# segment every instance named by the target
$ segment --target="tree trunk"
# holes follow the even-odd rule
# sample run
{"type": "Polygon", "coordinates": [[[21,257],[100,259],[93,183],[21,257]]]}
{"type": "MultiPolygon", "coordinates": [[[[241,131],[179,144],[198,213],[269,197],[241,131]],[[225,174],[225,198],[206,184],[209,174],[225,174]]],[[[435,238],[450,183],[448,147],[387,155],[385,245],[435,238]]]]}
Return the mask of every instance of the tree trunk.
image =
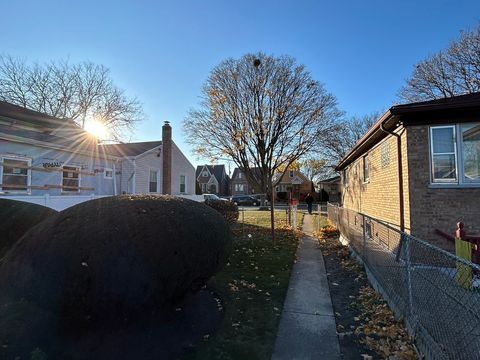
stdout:
{"type": "Polygon", "coordinates": [[[271,233],[272,241],[275,245],[276,241],[275,234],[275,228],[274,219],[275,221],[274,214],[274,190],[273,183],[272,186],[270,188],[271,202],[270,200],[271,206],[271,210],[270,208],[271,214],[271,233]]]}

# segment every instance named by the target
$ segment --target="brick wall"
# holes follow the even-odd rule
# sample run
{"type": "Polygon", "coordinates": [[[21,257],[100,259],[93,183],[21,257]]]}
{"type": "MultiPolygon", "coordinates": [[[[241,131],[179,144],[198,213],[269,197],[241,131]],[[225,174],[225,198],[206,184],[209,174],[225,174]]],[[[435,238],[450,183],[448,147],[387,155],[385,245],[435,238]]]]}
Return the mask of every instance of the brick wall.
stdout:
{"type": "Polygon", "coordinates": [[[411,220],[412,234],[447,249],[452,250],[454,245],[435,234],[433,230],[438,229],[453,235],[456,221],[465,221],[467,234],[480,234],[480,188],[434,188],[430,186],[429,143],[428,126],[411,126],[407,128],[408,138],[408,162],[411,173],[409,180],[411,212],[411,220]]]}
{"type": "MultiPolygon", "coordinates": [[[[397,152],[397,138],[390,135],[363,155],[368,155],[369,173],[369,182],[363,182],[363,156],[359,158],[353,163],[348,166],[347,171],[348,186],[343,186],[342,201],[344,207],[360,212],[390,224],[395,227],[399,228],[400,224],[400,209],[397,152]],[[384,159],[382,162],[382,152],[384,159]]],[[[396,131],[401,135],[404,187],[405,231],[410,232],[409,196],[408,191],[407,146],[407,132],[402,128],[396,131]]]]}

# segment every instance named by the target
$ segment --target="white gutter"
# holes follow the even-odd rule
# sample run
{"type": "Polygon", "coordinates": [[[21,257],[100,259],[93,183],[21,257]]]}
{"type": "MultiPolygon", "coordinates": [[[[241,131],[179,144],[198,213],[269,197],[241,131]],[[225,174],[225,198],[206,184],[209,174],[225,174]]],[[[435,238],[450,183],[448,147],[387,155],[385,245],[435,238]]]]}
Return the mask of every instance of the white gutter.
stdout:
{"type": "MultiPolygon", "coordinates": [[[[24,138],[23,137],[8,135],[0,133],[0,139],[8,141],[23,143],[31,145],[36,145],[40,147],[43,147],[51,149],[60,150],[76,154],[84,155],[85,156],[92,157],[92,153],[79,150],[74,150],[58,145],[52,145],[52,143],[48,143],[36,140],[24,138]]],[[[121,158],[113,155],[103,154],[98,150],[96,155],[100,158],[107,159],[121,159],[121,158]]]]}

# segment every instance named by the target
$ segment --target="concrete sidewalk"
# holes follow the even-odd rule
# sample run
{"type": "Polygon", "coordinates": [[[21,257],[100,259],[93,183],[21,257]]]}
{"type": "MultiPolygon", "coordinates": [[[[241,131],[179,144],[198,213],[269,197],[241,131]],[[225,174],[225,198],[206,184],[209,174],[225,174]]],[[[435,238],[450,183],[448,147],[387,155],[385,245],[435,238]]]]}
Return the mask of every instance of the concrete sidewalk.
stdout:
{"type": "Polygon", "coordinates": [[[289,359],[340,359],[340,351],[333,311],[324,262],[321,252],[317,245],[319,241],[308,235],[313,233],[314,227],[312,215],[304,214],[303,230],[307,235],[301,239],[297,252],[297,261],[293,267],[288,290],[282,313],[272,360],[289,359]]]}

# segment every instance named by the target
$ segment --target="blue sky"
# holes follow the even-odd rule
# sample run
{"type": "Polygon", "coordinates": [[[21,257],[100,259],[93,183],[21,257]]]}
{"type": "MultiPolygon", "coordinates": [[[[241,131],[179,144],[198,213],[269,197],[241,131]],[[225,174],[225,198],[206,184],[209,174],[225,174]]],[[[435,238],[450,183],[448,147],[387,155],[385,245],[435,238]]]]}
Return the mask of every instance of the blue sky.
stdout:
{"type": "Polygon", "coordinates": [[[164,120],[172,121],[174,139],[195,166],[205,161],[194,158],[182,132],[181,123],[190,108],[197,106],[202,85],[212,68],[222,60],[229,57],[239,57],[246,53],[260,51],[275,55],[288,54],[304,64],[315,79],[323,83],[327,89],[337,97],[339,107],[349,115],[361,115],[384,110],[395,103],[399,89],[411,73],[415,63],[446,46],[459,35],[460,30],[480,25],[480,0],[357,1],[303,1],[219,0],[175,1],[48,1],[0,0],[2,19],[0,34],[0,52],[39,61],[70,58],[72,62],[88,60],[108,66],[116,83],[130,95],[138,97],[143,104],[147,118],[132,136],[133,141],[157,140],[161,138],[161,126],[164,120]]]}

